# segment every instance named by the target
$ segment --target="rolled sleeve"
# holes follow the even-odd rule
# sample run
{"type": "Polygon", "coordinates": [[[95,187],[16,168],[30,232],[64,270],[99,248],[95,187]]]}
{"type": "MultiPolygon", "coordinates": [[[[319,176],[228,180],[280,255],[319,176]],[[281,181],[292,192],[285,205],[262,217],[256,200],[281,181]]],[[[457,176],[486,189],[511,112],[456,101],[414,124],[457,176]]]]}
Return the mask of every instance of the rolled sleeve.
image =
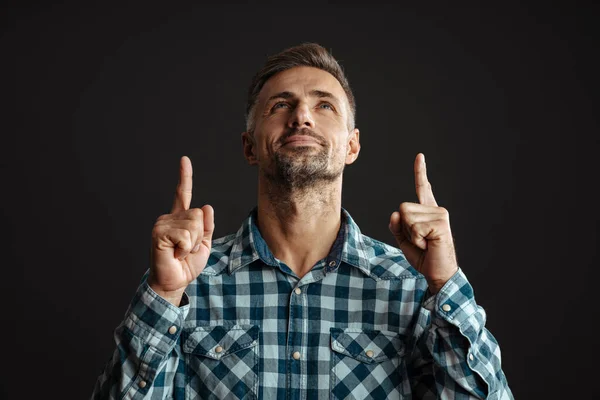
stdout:
{"type": "Polygon", "coordinates": [[[480,398],[496,398],[509,399],[513,398],[501,368],[501,360],[500,349],[496,340],[490,332],[485,328],[486,318],[485,310],[476,303],[473,289],[461,268],[457,271],[435,296],[428,297],[424,302],[419,321],[423,332],[429,332],[428,339],[428,347],[439,364],[457,384],[467,390],[470,394],[480,398]],[[478,382],[485,382],[484,387],[478,382]],[[467,340],[457,340],[462,337],[467,340]]]}
{"type": "Polygon", "coordinates": [[[145,281],[139,288],[134,298],[126,315],[124,323],[126,328],[135,336],[143,342],[156,349],[164,354],[170,353],[176,344],[189,309],[189,302],[185,293],[182,302],[183,306],[177,307],[161,297],[152,290],[145,281]]]}
{"type": "Polygon", "coordinates": [[[159,373],[170,373],[174,371],[177,365],[176,349],[183,325],[189,311],[189,301],[185,293],[182,302],[183,306],[177,307],[161,297],[149,287],[148,283],[142,282],[131,303],[123,323],[123,327],[142,347],[134,353],[139,355],[139,362],[132,362],[132,370],[130,374],[130,383],[124,398],[145,398],[149,395],[153,398],[162,398],[164,394],[171,390],[170,385],[157,387],[154,383],[159,373]]]}

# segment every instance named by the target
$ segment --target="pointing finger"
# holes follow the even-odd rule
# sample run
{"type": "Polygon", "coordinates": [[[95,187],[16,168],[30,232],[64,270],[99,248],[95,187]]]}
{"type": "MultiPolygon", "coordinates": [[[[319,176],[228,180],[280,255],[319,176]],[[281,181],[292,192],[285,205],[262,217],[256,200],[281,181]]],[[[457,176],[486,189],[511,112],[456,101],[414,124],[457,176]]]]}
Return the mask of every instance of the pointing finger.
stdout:
{"type": "Polygon", "coordinates": [[[415,179],[416,191],[419,202],[424,205],[437,206],[437,203],[435,199],[433,194],[431,185],[427,177],[425,158],[423,153],[419,153],[416,157],[414,165],[415,179]]]}
{"type": "Polygon", "coordinates": [[[191,161],[187,156],[183,156],[180,160],[180,176],[171,212],[172,213],[180,211],[188,210],[190,207],[192,195],[193,178],[192,180],[193,171],[191,161]]]}

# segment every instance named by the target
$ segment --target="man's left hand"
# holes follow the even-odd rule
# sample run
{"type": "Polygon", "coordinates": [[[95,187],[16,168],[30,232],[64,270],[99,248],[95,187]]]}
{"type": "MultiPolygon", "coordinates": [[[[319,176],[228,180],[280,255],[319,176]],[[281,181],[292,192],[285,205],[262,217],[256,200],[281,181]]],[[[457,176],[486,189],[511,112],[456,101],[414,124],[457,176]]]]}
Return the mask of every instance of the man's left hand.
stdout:
{"type": "Polygon", "coordinates": [[[414,165],[416,191],[419,203],[404,202],[400,204],[399,210],[391,214],[389,228],[395,237],[399,247],[403,252],[410,264],[426,277],[431,293],[437,293],[448,280],[457,272],[458,268],[453,240],[450,227],[448,210],[438,206],[433,194],[432,189],[427,177],[424,154],[420,153],[416,157],[414,165]]]}

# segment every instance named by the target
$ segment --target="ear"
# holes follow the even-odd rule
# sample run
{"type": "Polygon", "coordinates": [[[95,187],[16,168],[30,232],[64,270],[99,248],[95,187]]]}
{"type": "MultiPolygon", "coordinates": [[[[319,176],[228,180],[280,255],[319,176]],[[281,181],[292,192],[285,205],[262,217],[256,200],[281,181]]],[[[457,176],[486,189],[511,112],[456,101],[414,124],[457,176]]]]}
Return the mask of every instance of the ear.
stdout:
{"type": "Polygon", "coordinates": [[[348,165],[352,164],[358,157],[361,147],[359,139],[359,129],[354,128],[348,137],[347,155],[346,156],[345,164],[348,165]]]}
{"type": "Polygon", "coordinates": [[[243,151],[244,156],[246,159],[249,165],[257,165],[257,158],[255,152],[255,140],[253,134],[248,132],[243,132],[241,135],[242,139],[243,151]]]}

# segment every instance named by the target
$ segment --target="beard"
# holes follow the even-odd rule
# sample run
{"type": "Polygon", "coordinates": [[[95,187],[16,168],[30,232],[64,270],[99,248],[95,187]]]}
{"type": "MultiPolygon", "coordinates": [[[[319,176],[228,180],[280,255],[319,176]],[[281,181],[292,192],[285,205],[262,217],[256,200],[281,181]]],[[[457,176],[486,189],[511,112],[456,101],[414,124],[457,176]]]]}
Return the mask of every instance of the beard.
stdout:
{"type": "Polygon", "coordinates": [[[324,186],[337,180],[343,174],[344,163],[337,154],[330,156],[330,145],[318,135],[308,129],[290,131],[280,139],[281,144],[291,136],[300,134],[313,137],[319,142],[320,146],[296,146],[285,149],[279,148],[273,155],[270,171],[265,174],[270,181],[285,189],[292,190],[303,190],[324,186]]]}

